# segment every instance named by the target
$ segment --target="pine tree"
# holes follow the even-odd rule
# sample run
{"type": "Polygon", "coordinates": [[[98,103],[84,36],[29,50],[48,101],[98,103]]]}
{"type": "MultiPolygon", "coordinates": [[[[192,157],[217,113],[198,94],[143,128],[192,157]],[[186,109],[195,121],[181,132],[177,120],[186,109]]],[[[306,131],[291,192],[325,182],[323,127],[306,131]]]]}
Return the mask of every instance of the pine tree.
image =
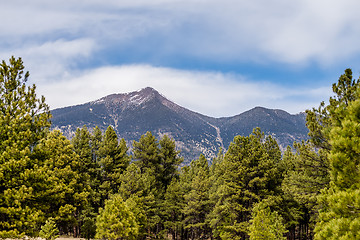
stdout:
{"type": "MultiPolygon", "coordinates": [[[[333,113],[336,118],[333,122],[333,126],[330,132],[330,137],[329,142],[332,147],[329,157],[330,165],[330,172],[331,180],[329,189],[323,190],[319,198],[323,206],[320,212],[319,218],[320,220],[316,226],[315,230],[316,232],[315,239],[356,239],[360,238],[360,174],[360,143],[360,128],[359,124],[360,120],[360,99],[353,98],[348,101],[341,104],[335,109],[333,113]]],[[[360,96],[360,89],[358,86],[357,91],[357,96],[360,96]]]]}
{"type": "Polygon", "coordinates": [[[164,135],[159,142],[160,146],[159,152],[160,162],[160,169],[159,180],[161,184],[165,190],[170,183],[174,177],[178,177],[179,172],[178,171],[179,166],[183,162],[183,158],[182,158],[178,156],[180,152],[176,150],[175,143],[175,141],[171,139],[166,135],[164,135]]]}
{"type": "Polygon", "coordinates": [[[76,236],[80,231],[73,226],[78,226],[81,220],[79,215],[88,203],[87,199],[90,193],[90,188],[87,182],[83,181],[78,171],[81,165],[79,157],[74,151],[73,145],[65,138],[59,130],[54,130],[48,134],[48,136],[39,143],[34,150],[35,156],[45,164],[42,167],[42,174],[37,175],[38,182],[32,185],[34,192],[34,196],[46,217],[52,217],[57,221],[60,231],[67,233],[76,229],[73,233],[76,236]]]}
{"type": "Polygon", "coordinates": [[[26,84],[29,77],[29,72],[24,72],[23,62],[21,58],[16,59],[11,57],[8,64],[3,60],[0,65],[0,159],[0,238],[15,237],[20,237],[25,234],[30,235],[34,235],[42,222],[43,214],[39,209],[33,196],[34,194],[32,185],[36,182],[32,176],[41,175],[40,164],[33,156],[32,151],[41,139],[45,136],[50,125],[50,113],[44,97],[37,98],[35,85],[27,87],[26,84]]]}
{"type": "Polygon", "coordinates": [[[56,224],[52,218],[49,218],[46,222],[41,228],[41,230],[39,234],[39,238],[40,237],[46,240],[54,240],[59,237],[59,231],[57,228],[56,224]]]}
{"type": "Polygon", "coordinates": [[[124,139],[121,139],[119,143],[118,139],[117,134],[111,126],[109,126],[106,131],[100,148],[99,153],[101,157],[100,162],[102,174],[102,183],[100,187],[102,191],[103,199],[105,199],[111,194],[117,193],[120,185],[120,179],[121,175],[126,169],[130,162],[130,157],[127,153],[128,148],[124,139]]]}
{"type": "Polygon", "coordinates": [[[221,185],[217,188],[217,195],[216,204],[211,215],[211,225],[213,229],[214,236],[224,239],[244,239],[247,235],[247,229],[249,225],[250,215],[253,204],[269,196],[276,195],[280,190],[281,178],[281,174],[279,166],[280,158],[279,149],[275,141],[270,137],[264,138],[264,134],[258,129],[254,129],[253,133],[249,137],[236,136],[230,145],[221,166],[223,172],[220,178],[221,185]]]}
{"type": "Polygon", "coordinates": [[[253,207],[252,212],[252,217],[250,221],[249,232],[250,240],[286,240],[286,237],[283,236],[287,232],[285,227],[283,224],[283,220],[281,216],[275,211],[271,211],[269,207],[263,202],[259,202],[253,207]]]}
{"type": "Polygon", "coordinates": [[[134,159],[136,163],[139,167],[142,173],[146,172],[147,171],[152,172],[157,179],[159,178],[160,173],[161,169],[160,168],[160,164],[159,149],[157,139],[153,136],[151,132],[148,132],[144,135],[142,135],[138,142],[134,141],[133,144],[133,149],[134,159]]]}
{"type": "Polygon", "coordinates": [[[141,219],[137,218],[139,223],[139,230],[140,236],[146,236],[150,237],[154,235],[153,230],[160,221],[159,212],[160,210],[158,201],[156,197],[159,195],[155,186],[156,182],[155,177],[151,174],[149,172],[141,173],[141,171],[137,164],[132,163],[121,176],[120,181],[119,195],[126,201],[130,199],[134,200],[139,209],[138,210],[145,216],[141,216],[141,219]]]}
{"type": "Polygon", "coordinates": [[[184,195],[184,197],[186,204],[183,210],[185,217],[184,221],[185,225],[185,229],[188,229],[191,239],[208,238],[210,233],[210,228],[206,218],[210,211],[210,206],[209,191],[210,187],[209,168],[208,163],[206,159],[203,155],[200,155],[199,159],[191,162],[190,167],[190,172],[192,173],[191,188],[189,192],[184,195]]]}
{"type": "Polygon", "coordinates": [[[123,200],[119,195],[113,195],[110,199],[106,200],[104,209],[100,209],[100,212],[97,218],[96,225],[96,234],[95,238],[100,239],[107,239],[111,240],[122,239],[136,239],[139,231],[139,226],[138,226],[133,213],[130,210],[123,200]]]}
{"type": "Polygon", "coordinates": [[[310,233],[313,227],[311,222],[317,218],[318,213],[318,209],[323,206],[317,200],[321,192],[325,189],[329,187],[331,167],[331,161],[329,157],[333,147],[333,143],[330,139],[332,129],[340,124],[345,116],[343,113],[352,102],[358,99],[357,89],[359,84],[359,80],[353,80],[351,69],[346,69],[344,74],[340,76],[338,82],[333,84],[333,91],[335,95],[331,97],[328,104],[321,102],[319,108],[306,111],[306,124],[309,130],[309,141],[305,143],[298,143],[294,145],[296,153],[291,159],[294,162],[289,164],[294,166],[291,171],[287,171],[283,187],[284,191],[293,196],[296,201],[302,205],[303,209],[303,215],[305,227],[310,225],[310,233]]]}
{"type": "Polygon", "coordinates": [[[167,233],[171,234],[172,239],[181,239],[181,233],[184,227],[182,210],[184,209],[185,205],[184,192],[181,183],[179,179],[173,178],[172,182],[168,185],[165,195],[165,199],[162,207],[162,211],[164,218],[164,226],[167,233]]]}

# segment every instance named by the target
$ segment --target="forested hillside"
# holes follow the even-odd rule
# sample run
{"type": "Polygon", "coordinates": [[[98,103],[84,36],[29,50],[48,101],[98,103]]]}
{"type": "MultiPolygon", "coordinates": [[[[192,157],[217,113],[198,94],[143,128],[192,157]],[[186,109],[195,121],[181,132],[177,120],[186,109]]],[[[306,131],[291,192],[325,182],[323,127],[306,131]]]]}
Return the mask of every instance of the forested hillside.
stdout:
{"type": "Polygon", "coordinates": [[[4,60],[0,66],[0,97],[0,238],[43,237],[50,239],[60,234],[77,237],[103,239],[360,239],[360,160],[359,156],[360,130],[360,95],[359,80],[354,80],[348,68],[333,87],[334,95],[328,103],[321,103],[319,108],[308,110],[306,119],[310,140],[295,143],[282,154],[274,138],[263,133],[260,128],[256,128],[247,136],[235,136],[226,151],[220,150],[215,158],[207,159],[201,154],[187,166],[179,168],[183,160],[176,149],[174,140],[165,135],[158,139],[149,131],[133,143],[133,154],[129,156],[127,143],[118,136],[110,125],[103,135],[98,127],[90,130],[85,126],[77,129],[73,138],[69,140],[58,130],[50,131],[50,110],[43,97],[37,97],[35,85],[26,86],[29,73],[25,72],[22,60],[12,57],[7,64],[4,60]]]}

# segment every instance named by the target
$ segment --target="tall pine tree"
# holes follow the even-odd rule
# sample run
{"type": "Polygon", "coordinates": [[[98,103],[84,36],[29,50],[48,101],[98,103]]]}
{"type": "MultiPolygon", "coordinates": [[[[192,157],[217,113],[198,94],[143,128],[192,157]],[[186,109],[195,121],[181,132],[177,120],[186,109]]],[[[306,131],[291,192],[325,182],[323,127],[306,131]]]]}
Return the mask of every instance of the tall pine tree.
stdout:
{"type": "Polygon", "coordinates": [[[223,172],[219,180],[221,183],[217,190],[217,195],[216,204],[211,215],[212,215],[211,224],[215,237],[220,237],[223,239],[246,239],[251,214],[251,210],[254,204],[269,196],[274,195],[279,191],[281,181],[280,174],[279,165],[281,154],[276,142],[270,137],[264,138],[264,134],[257,127],[250,136],[246,137],[240,136],[235,137],[228,150],[222,163],[223,172]]]}
{"type": "Polygon", "coordinates": [[[45,136],[50,125],[50,113],[44,97],[38,98],[36,95],[36,89],[35,85],[27,87],[26,84],[29,77],[29,72],[24,72],[24,67],[22,59],[11,57],[8,64],[3,60],[0,65],[0,238],[13,237],[18,237],[25,234],[30,235],[34,235],[42,221],[42,213],[36,202],[32,185],[37,181],[37,176],[41,175],[40,163],[33,156],[33,150],[40,140],[45,136]]]}

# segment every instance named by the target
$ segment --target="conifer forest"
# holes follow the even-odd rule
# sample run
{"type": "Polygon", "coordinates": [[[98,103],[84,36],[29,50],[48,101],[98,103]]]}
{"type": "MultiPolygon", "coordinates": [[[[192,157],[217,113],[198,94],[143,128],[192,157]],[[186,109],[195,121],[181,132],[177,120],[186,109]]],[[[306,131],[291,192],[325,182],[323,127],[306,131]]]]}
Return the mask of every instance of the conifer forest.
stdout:
{"type": "Polygon", "coordinates": [[[44,97],[36,96],[36,85],[28,85],[29,74],[25,69],[21,58],[12,57],[7,61],[2,61],[0,67],[0,238],[41,237],[45,239],[54,239],[61,235],[93,239],[249,239],[300,239],[360,239],[360,81],[353,78],[351,69],[347,69],[332,86],[334,96],[319,103],[319,107],[306,111],[306,123],[309,133],[309,141],[295,142],[282,153],[274,137],[265,135],[258,127],[248,136],[236,136],[227,149],[220,149],[216,158],[206,159],[202,154],[185,167],[175,145],[175,141],[165,135],[157,140],[152,133],[148,132],[130,146],[110,126],[102,133],[99,128],[89,129],[85,126],[76,130],[74,137],[69,140],[58,130],[51,130],[51,113],[44,97]]]}

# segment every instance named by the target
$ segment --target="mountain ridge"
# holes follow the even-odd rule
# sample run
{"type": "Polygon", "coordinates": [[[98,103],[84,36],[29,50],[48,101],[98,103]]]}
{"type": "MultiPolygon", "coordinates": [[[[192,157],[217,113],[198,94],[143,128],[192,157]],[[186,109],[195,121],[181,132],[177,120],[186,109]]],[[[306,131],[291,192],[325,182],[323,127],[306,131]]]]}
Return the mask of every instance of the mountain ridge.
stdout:
{"type": "Polygon", "coordinates": [[[274,136],[283,149],[295,140],[299,141],[307,138],[307,129],[305,125],[305,113],[293,115],[279,109],[269,109],[261,107],[257,107],[231,117],[214,118],[193,111],[183,107],[171,101],[150,86],[140,90],[128,93],[112,94],[87,103],[52,110],[53,120],[52,118],[53,128],[59,128],[69,139],[74,133],[76,128],[86,126],[91,129],[97,126],[104,132],[109,125],[114,127],[120,138],[125,138],[130,148],[133,140],[138,141],[142,134],[150,131],[159,139],[165,134],[174,139],[177,147],[185,159],[185,164],[198,157],[201,152],[209,159],[215,157],[220,147],[227,148],[235,135],[249,135],[255,127],[260,127],[265,134],[274,136]]]}

